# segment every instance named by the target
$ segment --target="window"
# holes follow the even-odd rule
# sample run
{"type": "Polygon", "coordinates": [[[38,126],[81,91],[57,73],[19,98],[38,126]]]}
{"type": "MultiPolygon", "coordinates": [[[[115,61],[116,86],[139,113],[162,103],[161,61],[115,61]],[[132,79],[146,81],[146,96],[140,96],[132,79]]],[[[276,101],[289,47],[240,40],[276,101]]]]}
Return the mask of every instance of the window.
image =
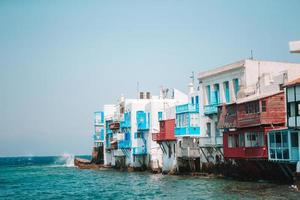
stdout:
{"type": "Polygon", "coordinates": [[[195,96],[195,104],[199,104],[199,96],[195,96]]]}
{"type": "Polygon", "coordinates": [[[262,132],[246,132],[245,148],[246,147],[260,147],[264,146],[264,133],[262,132]]]}
{"type": "Polygon", "coordinates": [[[259,113],[259,101],[253,101],[255,102],[250,102],[245,104],[245,112],[248,114],[255,113],[259,113]]]}
{"type": "Polygon", "coordinates": [[[239,143],[239,134],[230,134],[228,137],[228,147],[231,148],[236,148],[240,146],[239,143]]]}
{"type": "Polygon", "coordinates": [[[211,92],[210,85],[209,85],[207,86],[206,87],[206,91],[207,101],[207,105],[210,105],[211,103],[211,92]]]}
{"type": "Polygon", "coordinates": [[[245,138],[243,133],[241,134],[239,134],[239,143],[240,147],[244,147],[245,145],[245,138]]]}
{"type": "MultiPolygon", "coordinates": [[[[287,131],[282,131],[270,132],[269,135],[269,143],[270,141],[269,154],[271,159],[280,160],[286,160],[290,158],[289,151],[288,137],[289,131],[285,130],[287,131]]],[[[296,159],[298,160],[298,151],[296,159]]],[[[290,138],[292,139],[294,138],[290,138]]],[[[294,140],[290,140],[292,141],[294,140]]],[[[293,156],[293,153],[292,154],[293,156]]]]}
{"type": "Polygon", "coordinates": [[[299,140],[298,142],[298,132],[291,132],[291,147],[294,148],[292,147],[298,148],[299,145],[298,144],[299,140]]]}
{"type": "Polygon", "coordinates": [[[158,121],[161,121],[163,118],[163,113],[162,112],[158,112],[158,121]]]}
{"type": "Polygon", "coordinates": [[[214,95],[213,93],[214,102],[212,103],[219,104],[220,102],[220,95],[219,88],[219,84],[214,84],[214,95]]]}
{"type": "Polygon", "coordinates": [[[230,102],[230,96],[229,85],[229,81],[227,81],[223,83],[225,98],[225,102],[228,103],[230,102]]]}
{"type": "Polygon", "coordinates": [[[207,127],[206,135],[209,137],[211,137],[211,123],[207,122],[209,123],[206,123],[207,127]]]}
{"type": "Polygon", "coordinates": [[[239,90],[239,79],[235,78],[237,79],[233,79],[234,90],[235,96],[237,99],[237,95],[239,90]]]}
{"type": "Polygon", "coordinates": [[[194,104],[194,97],[191,97],[191,103],[194,104]]]}
{"type": "Polygon", "coordinates": [[[267,108],[266,110],[266,100],[262,100],[261,105],[262,103],[262,112],[266,112],[267,108]]]}
{"type": "Polygon", "coordinates": [[[300,102],[291,102],[287,104],[287,112],[289,113],[287,113],[289,117],[291,117],[300,116],[300,102]]]}
{"type": "Polygon", "coordinates": [[[135,134],[135,138],[143,138],[143,133],[141,132],[136,132],[135,134]]]}
{"type": "Polygon", "coordinates": [[[215,134],[216,136],[220,136],[220,130],[218,128],[218,122],[215,122],[215,134]]]}
{"type": "Polygon", "coordinates": [[[229,135],[228,138],[228,146],[229,148],[233,148],[234,147],[234,143],[233,139],[234,141],[233,135],[229,135]]]}
{"type": "Polygon", "coordinates": [[[290,102],[292,103],[288,103],[287,106],[288,115],[289,117],[293,117],[296,116],[295,102],[290,102]]]}

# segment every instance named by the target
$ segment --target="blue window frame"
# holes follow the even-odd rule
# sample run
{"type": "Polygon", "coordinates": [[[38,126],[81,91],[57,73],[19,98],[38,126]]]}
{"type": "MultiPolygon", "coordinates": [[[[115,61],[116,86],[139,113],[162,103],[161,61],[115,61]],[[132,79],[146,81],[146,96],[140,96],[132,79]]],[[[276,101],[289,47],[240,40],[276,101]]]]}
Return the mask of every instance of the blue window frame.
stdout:
{"type": "Polygon", "coordinates": [[[195,96],[195,104],[199,104],[199,96],[195,96]]]}
{"type": "Polygon", "coordinates": [[[230,101],[230,96],[229,85],[229,81],[226,81],[223,83],[224,87],[225,99],[226,103],[229,103],[230,101]]]}
{"type": "Polygon", "coordinates": [[[163,117],[163,113],[161,112],[162,111],[158,112],[158,121],[161,121],[163,117]]]}
{"type": "Polygon", "coordinates": [[[208,102],[207,102],[209,106],[211,103],[211,89],[209,84],[207,87],[206,85],[207,98],[208,102]]]}
{"type": "Polygon", "coordinates": [[[233,79],[234,88],[235,96],[237,97],[238,92],[240,88],[239,87],[239,81],[236,77],[236,79],[233,79]]]}

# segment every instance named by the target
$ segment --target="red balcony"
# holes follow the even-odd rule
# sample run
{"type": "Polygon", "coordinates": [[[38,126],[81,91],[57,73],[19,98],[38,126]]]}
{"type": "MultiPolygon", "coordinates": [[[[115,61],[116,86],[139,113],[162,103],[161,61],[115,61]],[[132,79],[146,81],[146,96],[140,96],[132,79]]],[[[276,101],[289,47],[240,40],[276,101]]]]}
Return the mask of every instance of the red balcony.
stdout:
{"type": "Polygon", "coordinates": [[[164,120],[160,121],[160,132],[158,133],[153,133],[152,136],[152,140],[155,141],[159,141],[157,142],[164,141],[176,141],[176,139],[174,135],[175,121],[175,119],[167,119],[169,120],[164,120]]]}
{"type": "Polygon", "coordinates": [[[225,158],[246,159],[267,159],[268,157],[267,140],[267,136],[266,135],[268,131],[273,128],[265,128],[261,127],[257,128],[256,127],[252,128],[240,129],[237,131],[228,131],[223,133],[224,156],[225,158]]]}

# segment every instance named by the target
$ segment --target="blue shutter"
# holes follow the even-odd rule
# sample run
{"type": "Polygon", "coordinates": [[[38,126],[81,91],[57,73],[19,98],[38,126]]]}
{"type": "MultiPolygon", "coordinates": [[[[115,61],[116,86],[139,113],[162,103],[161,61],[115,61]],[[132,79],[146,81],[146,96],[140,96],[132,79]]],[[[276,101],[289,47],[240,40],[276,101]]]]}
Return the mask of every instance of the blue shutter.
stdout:
{"type": "Polygon", "coordinates": [[[198,104],[199,104],[199,96],[196,96],[195,99],[195,103],[198,104]]]}

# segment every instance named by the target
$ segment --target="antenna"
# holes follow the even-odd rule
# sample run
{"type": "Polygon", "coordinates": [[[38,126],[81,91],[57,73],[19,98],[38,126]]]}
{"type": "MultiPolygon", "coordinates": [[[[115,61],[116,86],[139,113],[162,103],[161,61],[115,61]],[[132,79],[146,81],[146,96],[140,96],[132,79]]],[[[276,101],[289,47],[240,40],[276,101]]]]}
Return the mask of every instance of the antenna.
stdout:
{"type": "Polygon", "coordinates": [[[137,81],[137,99],[139,99],[139,81],[137,81]]]}
{"type": "Polygon", "coordinates": [[[261,77],[260,70],[260,62],[258,62],[258,94],[260,94],[260,81],[261,77]]]}
{"type": "Polygon", "coordinates": [[[253,60],[253,50],[251,48],[251,54],[250,59],[253,60]]]}
{"type": "Polygon", "coordinates": [[[192,71],[192,75],[190,77],[192,80],[193,86],[194,84],[194,77],[195,79],[194,75],[194,71],[192,71]]]}

